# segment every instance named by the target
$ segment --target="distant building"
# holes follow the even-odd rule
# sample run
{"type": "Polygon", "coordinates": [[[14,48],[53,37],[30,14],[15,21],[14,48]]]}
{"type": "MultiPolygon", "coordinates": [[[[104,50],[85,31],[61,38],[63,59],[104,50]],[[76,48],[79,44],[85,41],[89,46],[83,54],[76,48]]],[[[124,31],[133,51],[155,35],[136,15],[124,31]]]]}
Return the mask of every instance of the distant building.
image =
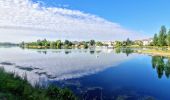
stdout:
{"type": "Polygon", "coordinates": [[[113,48],[114,46],[114,42],[110,41],[103,41],[102,44],[108,48],[113,48]]]}
{"type": "Polygon", "coordinates": [[[135,40],[134,43],[137,44],[143,41],[141,40],[135,40]]]}
{"type": "Polygon", "coordinates": [[[148,39],[143,39],[142,41],[144,46],[150,45],[151,42],[152,44],[153,40],[154,39],[150,38],[148,39]]]}
{"type": "Polygon", "coordinates": [[[135,40],[134,43],[136,45],[142,46],[143,45],[143,41],[141,40],[135,40]]]}

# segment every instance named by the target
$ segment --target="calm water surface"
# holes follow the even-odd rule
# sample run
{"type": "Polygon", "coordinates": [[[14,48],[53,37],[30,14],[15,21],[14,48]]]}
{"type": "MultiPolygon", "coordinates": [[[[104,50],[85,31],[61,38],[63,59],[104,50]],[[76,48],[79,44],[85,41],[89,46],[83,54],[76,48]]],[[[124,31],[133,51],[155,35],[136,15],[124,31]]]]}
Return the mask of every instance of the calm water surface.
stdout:
{"type": "Polygon", "coordinates": [[[81,99],[88,100],[170,100],[170,78],[169,80],[170,72],[170,59],[163,57],[156,56],[152,57],[152,56],[133,53],[131,49],[115,50],[106,49],[100,50],[80,50],[76,49],[72,50],[64,50],[66,49],[59,50],[55,50],[51,49],[47,50],[26,49],[22,49],[18,47],[14,47],[10,48],[0,47],[0,66],[4,68],[7,72],[15,72],[22,76],[27,74],[28,79],[31,84],[35,84],[36,82],[40,82],[40,84],[54,84],[61,87],[67,87],[74,91],[81,99]]]}

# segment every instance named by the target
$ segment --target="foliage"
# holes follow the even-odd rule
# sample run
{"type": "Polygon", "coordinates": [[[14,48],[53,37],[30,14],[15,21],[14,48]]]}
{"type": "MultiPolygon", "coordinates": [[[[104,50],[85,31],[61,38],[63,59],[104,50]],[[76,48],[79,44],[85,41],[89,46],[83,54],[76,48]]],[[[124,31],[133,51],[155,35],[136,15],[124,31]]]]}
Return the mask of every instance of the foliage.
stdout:
{"type": "Polygon", "coordinates": [[[126,44],[127,45],[132,45],[132,41],[128,38],[127,37],[126,44]]]}
{"type": "Polygon", "coordinates": [[[90,43],[89,41],[90,46],[94,46],[95,44],[95,40],[90,40],[90,43]]]}
{"type": "Polygon", "coordinates": [[[97,44],[95,45],[99,46],[103,46],[103,43],[99,41],[95,43],[97,44]]]}
{"type": "Polygon", "coordinates": [[[115,41],[116,46],[115,44],[116,47],[121,47],[123,45],[122,42],[119,41],[115,41]]]}
{"type": "MultiPolygon", "coordinates": [[[[34,48],[32,49],[36,48],[34,49],[38,48],[40,49],[45,48],[60,49],[64,48],[65,49],[70,49],[74,47],[77,47],[77,43],[76,45],[75,43],[68,40],[65,40],[63,43],[61,40],[53,41],[48,41],[45,39],[43,40],[38,40],[35,42],[31,42],[27,43],[23,42],[20,44],[21,47],[26,48],[34,48]]],[[[92,46],[95,46],[96,44],[97,43],[93,40],[89,40],[91,41],[85,42],[86,41],[78,42],[78,47],[81,47],[86,49],[90,46],[88,45],[92,46]]]]}
{"type": "Polygon", "coordinates": [[[158,38],[157,34],[155,34],[153,40],[153,44],[154,46],[158,46],[158,38]]]}
{"type": "Polygon", "coordinates": [[[161,26],[161,31],[160,29],[158,41],[159,46],[165,46],[166,44],[166,27],[165,26],[161,26]]]}
{"type": "Polygon", "coordinates": [[[159,34],[154,34],[153,41],[152,45],[155,46],[161,46],[159,47],[166,46],[170,46],[170,29],[167,34],[166,27],[165,26],[161,26],[161,28],[159,34]]]}
{"type": "Polygon", "coordinates": [[[170,46],[170,31],[169,29],[166,40],[168,46],[170,46]]]}
{"type": "Polygon", "coordinates": [[[133,43],[134,45],[143,46],[143,42],[142,41],[138,41],[133,43]]]}
{"type": "Polygon", "coordinates": [[[5,69],[0,69],[0,99],[5,100],[74,100],[78,99],[76,97],[70,90],[66,89],[61,89],[55,86],[50,86],[46,87],[36,86],[34,87],[28,83],[27,78],[22,78],[18,76],[13,73],[7,73],[3,70],[5,69]]]}
{"type": "Polygon", "coordinates": [[[86,49],[88,48],[88,43],[84,41],[80,44],[83,45],[83,48],[86,49]]]}

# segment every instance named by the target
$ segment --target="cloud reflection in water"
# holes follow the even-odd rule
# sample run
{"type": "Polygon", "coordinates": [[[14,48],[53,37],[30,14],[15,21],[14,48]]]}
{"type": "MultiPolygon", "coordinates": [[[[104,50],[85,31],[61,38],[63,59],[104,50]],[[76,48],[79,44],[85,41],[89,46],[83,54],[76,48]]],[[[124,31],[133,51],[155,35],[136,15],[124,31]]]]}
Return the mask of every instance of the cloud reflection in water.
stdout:
{"type": "Polygon", "coordinates": [[[114,53],[114,50],[107,50],[109,49],[101,50],[31,50],[25,49],[25,50],[18,48],[0,48],[0,54],[1,56],[0,61],[2,62],[0,65],[4,66],[5,70],[10,71],[14,71],[20,75],[23,75],[23,73],[26,73],[29,81],[32,83],[38,82],[36,81],[41,80],[49,80],[47,79],[54,80],[65,80],[69,79],[82,77],[86,75],[90,75],[104,70],[107,68],[115,66],[126,60],[133,58],[134,57],[133,53],[132,55],[127,57],[125,54],[118,54],[114,53]],[[11,63],[14,65],[9,65],[9,63],[11,63]],[[6,62],[7,64],[4,63],[6,62]]]}

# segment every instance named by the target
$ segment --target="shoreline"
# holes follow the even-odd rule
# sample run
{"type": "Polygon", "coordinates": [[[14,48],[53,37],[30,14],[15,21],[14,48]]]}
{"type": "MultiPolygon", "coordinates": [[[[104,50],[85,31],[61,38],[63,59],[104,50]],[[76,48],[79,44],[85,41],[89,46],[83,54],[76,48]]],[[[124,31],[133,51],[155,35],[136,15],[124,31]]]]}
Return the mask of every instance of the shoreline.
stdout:
{"type": "MultiPolygon", "coordinates": [[[[125,48],[136,49],[134,48],[139,49],[141,50],[136,50],[133,52],[141,54],[146,54],[154,56],[166,56],[170,57],[170,47],[166,46],[162,47],[154,46],[125,46],[121,47],[109,48],[106,49],[114,49],[121,48],[125,48]],[[146,48],[146,50],[143,50],[143,48],[146,48]],[[161,50],[164,49],[166,50],[161,50]]],[[[19,46],[19,47],[27,49],[92,49],[92,48],[78,48],[74,47],[68,48],[53,48],[41,46],[35,46],[23,47],[19,46]]],[[[95,47],[94,47],[93,48],[94,49],[99,49],[95,47]]],[[[102,49],[104,48],[99,48],[101,49],[102,49]]]]}
{"type": "Polygon", "coordinates": [[[163,50],[157,50],[153,49],[150,49],[146,50],[136,50],[136,53],[142,54],[146,54],[154,56],[163,56],[170,57],[170,50],[165,50],[167,51],[163,50]]]}

